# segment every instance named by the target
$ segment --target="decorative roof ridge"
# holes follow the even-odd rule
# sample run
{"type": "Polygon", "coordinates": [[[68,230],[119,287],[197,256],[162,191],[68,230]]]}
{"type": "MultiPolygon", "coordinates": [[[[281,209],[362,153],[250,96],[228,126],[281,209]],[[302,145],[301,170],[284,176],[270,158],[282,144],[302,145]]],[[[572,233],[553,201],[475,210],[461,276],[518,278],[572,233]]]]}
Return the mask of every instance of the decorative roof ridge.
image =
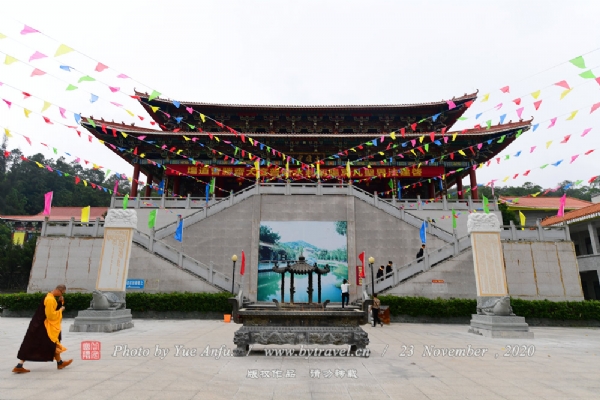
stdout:
{"type": "MultiPolygon", "coordinates": [[[[194,105],[212,107],[254,108],[268,108],[283,109],[290,108],[299,109],[322,108],[320,109],[335,108],[339,109],[348,108],[354,108],[358,109],[365,108],[404,108],[430,106],[442,105],[447,104],[447,101],[455,101],[472,100],[476,99],[479,91],[477,90],[476,92],[449,99],[435,102],[400,104],[359,105],[281,105],[247,104],[206,103],[204,102],[194,102],[180,101],[181,105],[194,105]]],[[[153,101],[165,102],[172,103],[172,99],[158,97],[152,100],[153,101]]],[[[148,98],[149,94],[134,90],[136,96],[148,98]]]]}
{"type": "Polygon", "coordinates": [[[592,203],[585,207],[567,212],[562,216],[552,216],[548,217],[541,222],[541,226],[546,226],[561,225],[566,222],[579,219],[584,220],[588,217],[600,216],[600,203],[592,203]]]}

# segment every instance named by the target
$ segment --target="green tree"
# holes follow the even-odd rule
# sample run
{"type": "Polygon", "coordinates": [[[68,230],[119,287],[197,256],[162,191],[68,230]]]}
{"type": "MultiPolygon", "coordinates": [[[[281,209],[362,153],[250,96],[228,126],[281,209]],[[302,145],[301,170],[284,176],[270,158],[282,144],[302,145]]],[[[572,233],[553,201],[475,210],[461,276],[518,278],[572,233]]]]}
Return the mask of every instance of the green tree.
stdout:
{"type": "Polygon", "coordinates": [[[348,235],[347,234],[347,221],[336,221],[335,223],[336,231],[339,235],[344,236],[348,235]]]}
{"type": "Polygon", "coordinates": [[[275,244],[280,240],[280,236],[277,232],[273,232],[271,228],[263,225],[260,226],[259,235],[259,240],[262,242],[266,243],[275,244]]]}

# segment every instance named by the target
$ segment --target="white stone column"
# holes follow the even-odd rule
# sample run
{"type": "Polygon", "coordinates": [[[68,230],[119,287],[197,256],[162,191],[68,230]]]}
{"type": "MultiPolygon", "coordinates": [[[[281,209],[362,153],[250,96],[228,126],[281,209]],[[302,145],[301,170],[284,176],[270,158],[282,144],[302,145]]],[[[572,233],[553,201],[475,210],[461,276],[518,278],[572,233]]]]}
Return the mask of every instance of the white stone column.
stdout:
{"type": "Polygon", "coordinates": [[[599,244],[597,232],[595,227],[592,222],[588,222],[588,230],[590,237],[592,247],[592,251],[594,255],[595,255],[599,254],[600,244],[599,244]]]}
{"type": "Polygon", "coordinates": [[[136,211],[132,209],[123,210],[121,209],[109,209],[105,219],[104,230],[104,238],[101,252],[96,289],[102,291],[121,292],[125,292],[132,244],[133,230],[137,228],[137,218],[136,211]]]}

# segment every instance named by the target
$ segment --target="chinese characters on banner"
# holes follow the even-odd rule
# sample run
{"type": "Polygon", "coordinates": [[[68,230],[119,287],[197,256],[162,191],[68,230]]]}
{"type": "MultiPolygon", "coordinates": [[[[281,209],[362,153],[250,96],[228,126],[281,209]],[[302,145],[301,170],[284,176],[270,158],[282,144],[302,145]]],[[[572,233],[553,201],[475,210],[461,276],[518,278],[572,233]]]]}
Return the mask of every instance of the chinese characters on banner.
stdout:
{"type": "MultiPolygon", "coordinates": [[[[423,167],[419,168],[405,167],[374,167],[370,168],[358,167],[351,167],[352,179],[361,179],[373,177],[386,178],[390,178],[413,177],[417,178],[438,176],[445,173],[444,166],[436,166],[434,167],[423,167]]],[[[200,166],[176,164],[166,165],[167,168],[166,173],[171,176],[181,174],[193,176],[232,176],[252,178],[256,177],[256,172],[255,168],[240,166],[200,166]]],[[[307,178],[316,179],[316,168],[312,168],[304,170],[300,168],[290,168],[290,178],[295,179],[307,178]]],[[[346,172],[345,168],[320,168],[321,177],[326,178],[335,178],[346,179],[346,172]]],[[[285,168],[271,166],[261,168],[261,175],[271,179],[277,177],[285,179],[285,168]]]]}
{"type": "Polygon", "coordinates": [[[356,285],[358,286],[362,286],[362,282],[363,278],[361,277],[362,273],[362,269],[363,269],[362,265],[357,265],[356,268],[356,285]]]}

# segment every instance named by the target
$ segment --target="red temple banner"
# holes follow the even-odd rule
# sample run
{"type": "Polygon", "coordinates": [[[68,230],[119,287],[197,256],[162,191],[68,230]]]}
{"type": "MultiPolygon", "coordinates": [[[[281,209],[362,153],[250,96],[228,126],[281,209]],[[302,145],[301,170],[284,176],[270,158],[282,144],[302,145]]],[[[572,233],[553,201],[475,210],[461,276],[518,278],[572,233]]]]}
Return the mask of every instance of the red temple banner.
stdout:
{"type": "MultiPolygon", "coordinates": [[[[369,168],[361,167],[351,167],[352,179],[361,179],[373,177],[384,178],[412,178],[434,177],[439,176],[445,173],[443,166],[427,166],[418,168],[408,167],[373,167],[369,168]]],[[[183,175],[198,176],[208,176],[221,177],[232,176],[254,178],[256,177],[256,169],[252,167],[240,166],[198,166],[179,164],[166,165],[167,168],[166,173],[171,176],[183,175]]],[[[261,177],[273,178],[276,177],[285,178],[286,168],[274,166],[264,167],[260,167],[261,177]]],[[[307,169],[295,168],[290,167],[289,172],[291,179],[308,178],[316,178],[316,168],[311,168],[307,169]]],[[[347,179],[346,168],[326,168],[324,167],[320,169],[321,177],[347,179]]]]}

